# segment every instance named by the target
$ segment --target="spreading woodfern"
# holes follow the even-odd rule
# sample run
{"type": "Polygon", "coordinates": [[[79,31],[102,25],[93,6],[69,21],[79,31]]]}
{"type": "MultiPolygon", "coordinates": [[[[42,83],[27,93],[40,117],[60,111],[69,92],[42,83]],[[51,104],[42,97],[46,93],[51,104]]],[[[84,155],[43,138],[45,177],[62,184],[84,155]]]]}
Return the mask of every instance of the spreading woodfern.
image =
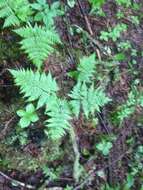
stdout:
{"type": "Polygon", "coordinates": [[[4,18],[5,19],[4,23],[4,27],[15,26],[19,26],[21,22],[26,22],[31,14],[30,3],[26,0],[0,0],[0,18],[4,18]]]}
{"type": "Polygon", "coordinates": [[[80,60],[80,64],[79,64],[77,69],[78,73],[78,81],[82,81],[83,83],[83,81],[87,83],[87,82],[91,82],[92,78],[93,79],[96,67],[95,54],[91,54],[90,56],[85,56],[81,59],[80,60]]]}
{"type": "MultiPolygon", "coordinates": [[[[81,60],[77,70],[78,70],[78,74],[77,83],[73,88],[73,89],[69,94],[69,99],[67,100],[62,98],[58,96],[58,92],[59,88],[56,82],[52,77],[50,73],[47,75],[44,73],[40,74],[40,71],[34,72],[31,70],[20,70],[18,71],[14,70],[10,70],[15,80],[16,85],[20,87],[20,92],[23,93],[25,98],[30,102],[38,100],[37,109],[45,105],[46,109],[45,114],[47,115],[47,119],[45,123],[46,127],[45,132],[49,137],[53,139],[57,139],[61,137],[69,130],[71,126],[70,122],[73,117],[78,117],[81,112],[87,119],[94,117],[95,112],[100,112],[100,108],[102,107],[110,101],[110,98],[107,97],[102,87],[95,88],[92,79],[94,77],[95,65],[95,56],[94,54],[88,57],[85,57],[81,60]]],[[[29,35],[30,30],[27,30],[27,35],[29,35]]],[[[25,32],[24,35],[25,37],[25,32]]]]}
{"type": "Polygon", "coordinates": [[[72,91],[69,96],[70,96],[72,100],[70,102],[73,112],[78,118],[80,111],[84,111],[83,112],[87,119],[90,115],[94,116],[95,111],[100,112],[100,107],[102,107],[110,101],[110,100],[106,95],[104,91],[100,87],[96,89],[95,89],[93,84],[92,83],[89,87],[84,83],[82,83],[78,82],[76,86],[75,85],[72,91]]]}
{"type": "Polygon", "coordinates": [[[28,101],[31,101],[38,100],[38,103],[37,108],[38,108],[44,105],[46,106],[46,115],[48,115],[48,119],[46,121],[46,127],[45,132],[49,137],[53,139],[57,139],[61,137],[65,134],[65,131],[69,129],[70,125],[69,120],[71,119],[71,115],[70,110],[68,106],[68,104],[65,100],[61,100],[57,97],[56,92],[58,91],[58,87],[56,82],[53,78],[52,80],[51,74],[45,75],[44,73],[40,74],[39,72],[34,73],[33,71],[29,70],[20,70],[18,71],[14,70],[10,70],[15,79],[16,86],[20,86],[20,89],[21,93],[24,93],[24,97],[28,97],[28,101]]]}
{"type": "Polygon", "coordinates": [[[47,129],[45,129],[46,134],[53,139],[57,139],[63,136],[64,136],[66,131],[69,130],[70,126],[71,114],[67,101],[63,100],[60,99],[56,97],[54,99],[52,96],[50,103],[51,104],[47,103],[46,115],[47,114],[49,118],[46,122],[47,129]]]}
{"type": "Polygon", "coordinates": [[[80,58],[80,62],[77,68],[77,83],[69,95],[71,99],[70,103],[73,113],[78,117],[81,111],[85,115],[87,119],[88,118],[91,116],[94,116],[95,111],[100,112],[100,107],[102,107],[110,101],[110,98],[107,97],[103,89],[104,88],[98,87],[99,88],[94,88],[94,83],[96,76],[95,77],[96,66],[98,63],[95,58],[95,54],[91,54],[90,56],[86,56],[81,59],[80,58]]]}
{"type": "Polygon", "coordinates": [[[31,70],[21,70],[15,71],[17,70],[10,70],[10,71],[15,79],[15,81],[16,85],[20,87],[20,92],[24,94],[24,97],[28,98],[28,101],[31,101],[38,100],[37,108],[39,108],[41,107],[49,101],[50,96],[55,96],[56,92],[58,91],[58,87],[56,81],[52,78],[50,73],[47,75],[45,75],[45,73],[40,74],[38,71],[35,73],[31,70]]]}
{"type": "Polygon", "coordinates": [[[28,26],[20,28],[14,31],[18,34],[23,38],[21,42],[20,41],[21,47],[26,53],[27,53],[29,57],[37,67],[38,68],[40,68],[43,62],[48,56],[50,54],[54,52],[55,50],[54,46],[58,43],[60,43],[60,39],[54,28],[48,29],[47,29],[44,27],[36,25],[33,27],[30,25],[28,25],[28,26]]]}

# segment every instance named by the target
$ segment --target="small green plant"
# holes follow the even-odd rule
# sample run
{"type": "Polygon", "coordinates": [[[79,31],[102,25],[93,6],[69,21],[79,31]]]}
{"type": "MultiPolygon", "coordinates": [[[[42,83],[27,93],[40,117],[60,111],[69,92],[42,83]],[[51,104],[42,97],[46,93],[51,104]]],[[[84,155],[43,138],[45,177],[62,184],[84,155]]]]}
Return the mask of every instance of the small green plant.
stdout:
{"type": "Polygon", "coordinates": [[[49,167],[45,165],[45,167],[44,165],[42,169],[45,176],[48,177],[49,182],[50,180],[54,180],[58,179],[59,175],[59,173],[58,168],[54,170],[53,168],[49,168],[49,167]]]}
{"type": "Polygon", "coordinates": [[[112,147],[112,143],[108,141],[107,141],[104,139],[102,139],[102,141],[96,145],[96,148],[105,156],[107,156],[109,153],[112,147]]]}
{"type": "Polygon", "coordinates": [[[76,2],[76,0],[67,0],[67,2],[69,6],[69,7],[73,8],[75,6],[76,2]]]}
{"type": "Polygon", "coordinates": [[[26,23],[30,18],[30,16],[32,13],[30,6],[30,2],[29,4],[28,0],[1,0],[0,3],[0,18],[4,18],[5,19],[4,23],[4,27],[14,26],[18,26],[22,23],[26,23]]]}
{"type": "Polygon", "coordinates": [[[134,179],[135,180],[133,175],[129,174],[128,174],[124,183],[123,188],[125,190],[129,190],[133,187],[134,183],[134,179]]]}
{"type": "Polygon", "coordinates": [[[143,169],[142,157],[143,153],[143,146],[141,145],[139,145],[136,150],[133,156],[132,162],[130,163],[131,171],[131,175],[135,177],[137,174],[138,176],[140,172],[141,173],[143,169]]]}
{"type": "Polygon", "coordinates": [[[89,0],[90,2],[90,4],[91,2],[93,6],[100,7],[107,1],[105,0],[89,0]]]}
{"type": "Polygon", "coordinates": [[[108,184],[106,184],[102,186],[101,189],[102,190],[121,190],[118,184],[116,187],[112,187],[108,184]]]}
{"type": "Polygon", "coordinates": [[[63,15],[64,12],[60,9],[60,3],[58,1],[51,4],[51,6],[48,5],[46,1],[47,0],[37,0],[35,3],[31,4],[32,9],[36,11],[36,13],[34,17],[34,21],[38,22],[42,22],[41,21],[45,24],[46,28],[51,28],[49,27],[54,26],[54,18],[58,16],[63,15]]]}
{"type": "Polygon", "coordinates": [[[34,108],[33,104],[29,104],[26,106],[26,110],[22,110],[22,109],[17,111],[17,115],[22,118],[20,119],[19,123],[20,127],[21,125],[21,128],[25,128],[29,126],[31,122],[35,122],[39,120],[39,118],[37,114],[36,113],[35,106],[34,108]]]}
{"type": "Polygon", "coordinates": [[[130,7],[132,5],[131,0],[125,1],[127,0],[116,0],[116,3],[121,6],[126,7],[130,7]]]}
{"type": "Polygon", "coordinates": [[[75,189],[71,186],[68,186],[68,185],[63,189],[66,190],[72,190],[75,189]]]}
{"type": "Polygon", "coordinates": [[[134,113],[137,103],[137,91],[132,91],[130,92],[129,92],[127,101],[125,102],[127,103],[123,103],[119,108],[118,114],[116,115],[118,115],[118,119],[121,121],[122,121],[126,118],[128,117],[133,113],[134,113]]]}
{"type": "Polygon", "coordinates": [[[118,45],[119,50],[124,50],[124,51],[128,50],[132,48],[131,43],[128,41],[124,42],[120,42],[118,45]]]}
{"type": "Polygon", "coordinates": [[[118,114],[118,118],[121,122],[122,121],[126,118],[127,118],[132,114],[135,112],[137,106],[143,106],[143,98],[142,93],[137,91],[137,89],[132,90],[128,95],[128,98],[125,104],[124,102],[120,107],[119,105],[119,110],[117,116],[118,114]]]}
{"type": "Polygon", "coordinates": [[[91,14],[96,14],[101,16],[105,16],[104,11],[103,13],[102,7],[106,1],[107,0],[89,0],[90,4],[91,2],[92,7],[91,14]]]}
{"type": "Polygon", "coordinates": [[[114,42],[117,41],[118,38],[120,38],[121,33],[127,30],[127,25],[122,23],[119,23],[121,24],[117,24],[114,28],[110,28],[109,27],[108,32],[104,31],[101,31],[100,39],[102,40],[109,41],[107,40],[112,39],[114,42]]]}
{"type": "Polygon", "coordinates": [[[116,15],[118,19],[124,18],[125,17],[124,13],[120,10],[119,9],[116,15]]]}
{"type": "Polygon", "coordinates": [[[132,15],[131,17],[130,15],[130,19],[133,24],[138,25],[140,24],[140,20],[139,20],[138,16],[136,16],[132,15]]]}

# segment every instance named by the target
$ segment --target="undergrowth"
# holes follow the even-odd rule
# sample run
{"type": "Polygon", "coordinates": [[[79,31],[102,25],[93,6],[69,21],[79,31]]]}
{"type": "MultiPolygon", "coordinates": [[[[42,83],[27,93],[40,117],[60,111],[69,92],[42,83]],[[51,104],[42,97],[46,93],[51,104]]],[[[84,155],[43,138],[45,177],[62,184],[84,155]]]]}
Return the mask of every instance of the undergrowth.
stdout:
{"type": "MultiPolygon", "coordinates": [[[[29,1],[27,0],[0,0],[0,17],[3,23],[3,31],[8,30],[11,35],[16,35],[19,48],[18,54],[21,55],[21,52],[26,55],[31,64],[22,68],[9,68],[8,70],[14,80],[15,86],[17,86],[22,97],[22,107],[16,111],[19,120],[15,128],[15,136],[12,138],[18,140],[23,147],[28,141],[28,130],[33,126],[35,127],[40,123],[43,136],[56,147],[53,154],[52,161],[56,158],[61,148],[62,141],[68,142],[69,150],[68,154],[74,153],[72,160],[73,164],[72,171],[72,176],[74,180],[74,185],[65,187],[65,189],[74,189],[74,186],[82,188],[86,185],[89,187],[94,177],[93,173],[103,180],[104,184],[101,181],[100,190],[130,190],[135,187],[137,177],[139,178],[139,189],[142,190],[142,178],[137,176],[142,175],[142,159],[140,159],[143,150],[141,142],[137,146],[136,151],[130,150],[126,151],[133,156],[132,161],[128,166],[125,178],[121,183],[115,183],[109,185],[105,170],[96,169],[95,164],[86,168],[82,162],[83,157],[90,157],[92,153],[95,160],[101,158],[102,162],[107,160],[109,166],[103,166],[111,169],[110,166],[115,160],[111,160],[116,144],[119,138],[115,132],[124,129],[128,121],[138,122],[142,126],[142,120],[139,116],[142,114],[143,100],[143,94],[142,81],[138,78],[142,75],[138,68],[137,56],[142,56],[137,50],[132,41],[126,37],[131,27],[130,22],[134,28],[139,27],[141,21],[142,15],[134,15],[139,8],[137,3],[133,1],[116,0],[112,3],[118,10],[114,16],[117,22],[113,24],[109,22],[103,29],[97,32],[97,37],[91,33],[93,32],[86,14],[81,10],[82,16],[84,17],[87,28],[74,24],[69,27],[70,34],[68,38],[70,41],[71,49],[74,47],[70,39],[76,35],[80,38],[85,50],[81,52],[77,51],[74,55],[69,51],[70,57],[75,64],[73,68],[66,72],[66,83],[72,81],[66,93],[62,93],[65,84],[61,85],[57,76],[53,74],[49,69],[45,69],[46,62],[52,56],[60,55],[60,50],[67,46],[62,35],[57,29],[56,18],[63,18],[67,13],[67,9],[73,9],[78,5],[82,9],[78,0],[68,1],[66,7],[62,2],[58,1],[49,4],[44,0],[29,1]],[[82,130],[94,138],[91,152],[82,146],[80,139],[82,130]],[[123,95],[121,99],[115,96],[118,84],[117,96],[120,89],[119,97],[123,95]],[[128,18],[124,18],[127,10],[130,10],[128,18]],[[128,78],[130,81],[124,81],[125,73],[128,78]],[[98,138],[99,128],[102,132],[98,138]],[[101,130],[103,126],[105,133],[101,130]],[[81,121],[82,126],[78,125],[81,121]],[[127,58],[130,54],[130,59],[127,58]]],[[[88,0],[89,15],[92,17],[96,16],[100,19],[106,18],[107,13],[106,8],[108,2],[104,0],[88,0]]],[[[59,178],[64,169],[59,167],[57,169],[48,167],[45,160],[48,154],[46,150],[42,155],[40,162],[44,176],[50,180],[54,180],[59,178]]],[[[32,162],[35,171],[40,167],[36,159],[32,162]]],[[[130,142],[136,143],[134,138],[122,143],[132,146],[130,142]]],[[[128,135],[120,133],[127,139],[128,135]]],[[[85,147],[88,146],[88,142],[85,141],[85,147]]],[[[8,140],[6,144],[10,144],[8,140]]]]}

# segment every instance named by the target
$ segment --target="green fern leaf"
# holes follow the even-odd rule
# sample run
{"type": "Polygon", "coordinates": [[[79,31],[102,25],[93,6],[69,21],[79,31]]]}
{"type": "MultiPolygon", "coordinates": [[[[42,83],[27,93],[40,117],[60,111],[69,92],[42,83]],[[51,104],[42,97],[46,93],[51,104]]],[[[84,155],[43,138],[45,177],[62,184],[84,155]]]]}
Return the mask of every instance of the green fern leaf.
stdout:
{"type": "Polygon", "coordinates": [[[33,27],[29,25],[30,26],[28,26],[15,30],[13,30],[23,38],[23,40],[19,43],[21,44],[21,48],[27,53],[29,57],[37,67],[39,70],[43,62],[47,58],[49,54],[53,53],[55,50],[54,46],[56,45],[54,44],[60,43],[60,39],[58,35],[53,28],[49,29],[39,26],[36,25],[33,27]]]}
{"type": "Polygon", "coordinates": [[[41,107],[49,101],[50,97],[51,96],[55,96],[56,92],[58,91],[58,87],[56,82],[52,77],[50,73],[47,75],[46,76],[43,72],[41,75],[38,71],[36,73],[30,70],[17,70],[19,71],[14,70],[10,70],[11,73],[15,79],[15,82],[17,86],[20,86],[20,89],[21,93],[24,93],[24,97],[28,98],[28,101],[32,102],[30,101],[38,100],[37,108],[39,108],[41,107]]]}
{"type": "Polygon", "coordinates": [[[69,96],[73,99],[70,102],[70,104],[72,108],[74,114],[78,117],[81,110],[83,110],[84,113],[87,119],[90,115],[94,115],[95,111],[100,112],[100,107],[102,107],[110,101],[110,98],[106,96],[106,95],[101,87],[94,89],[94,85],[92,83],[89,88],[85,83],[81,84],[83,83],[78,82],[76,86],[73,89],[70,95],[69,96]]]}
{"type": "Polygon", "coordinates": [[[45,132],[50,138],[54,139],[54,140],[62,137],[70,127],[71,113],[68,104],[66,100],[61,100],[57,97],[56,93],[58,89],[58,87],[55,80],[51,78],[51,74],[46,75],[43,73],[41,74],[37,71],[35,74],[33,71],[29,70],[20,70],[18,71],[14,70],[10,70],[11,73],[15,79],[16,86],[20,86],[20,89],[21,93],[24,93],[24,97],[28,98],[28,101],[32,102],[30,101],[38,100],[38,103],[37,108],[42,107],[40,106],[46,105],[46,115],[48,115],[48,118],[45,123],[46,123],[46,127],[45,132]]]}
{"type": "Polygon", "coordinates": [[[32,13],[30,7],[30,3],[26,0],[1,0],[0,3],[0,18],[1,18],[5,19],[4,23],[4,27],[15,26],[19,26],[21,22],[25,22],[29,19],[28,18],[31,14],[32,13]]]}
{"type": "Polygon", "coordinates": [[[56,139],[60,138],[65,135],[66,131],[69,130],[70,126],[70,122],[69,122],[71,119],[71,112],[66,101],[65,100],[61,100],[56,97],[51,97],[51,99],[47,104],[46,114],[47,114],[49,118],[46,122],[46,126],[48,127],[45,131],[46,134],[51,138],[55,140],[56,139]]]}
{"type": "Polygon", "coordinates": [[[94,73],[95,73],[96,63],[95,58],[95,54],[91,54],[90,56],[86,56],[81,59],[80,60],[80,64],[79,64],[77,69],[79,74],[78,76],[78,80],[84,82],[82,81],[86,82],[90,82],[93,77],[94,73]]]}

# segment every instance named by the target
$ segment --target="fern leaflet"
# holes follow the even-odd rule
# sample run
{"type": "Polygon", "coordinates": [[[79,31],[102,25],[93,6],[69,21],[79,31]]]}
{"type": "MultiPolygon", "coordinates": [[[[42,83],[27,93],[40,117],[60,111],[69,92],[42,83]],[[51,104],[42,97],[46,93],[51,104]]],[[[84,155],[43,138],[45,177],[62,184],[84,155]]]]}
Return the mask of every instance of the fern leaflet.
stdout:
{"type": "Polygon", "coordinates": [[[49,103],[47,105],[46,114],[47,114],[49,118],[46,122],[46,126],[48,127],[45,131],[46,134],[53,139],[57,139],[60,138],[65,135],[66,130],[69,130],[70,126],[69,120],[71,120],[71,113],[67,103],[67,101],[58,99],[57,97],[51,97],[51,99],[49,103]]]}
{"type": "Polygon", "coordinates": [[[86,56],[81,59],[80,60],[80,64],[79,64],[77,69],[79,74],[78,75],[78,80],[84,82],[82,81],[86,82],[90,82],[93,77],[95,70],[96,67],[95,54],[91,54],[90,56],[86,56]]]}
{"type": "Polygon", "coordinates": [[[56,48],[52,47],[56,45],[54,44],[60,43],[60,39],[54,28],[47,29],[41,26],[38,26],[36,25],[33,27],[31,25],[15,30],[14,31],[23,38],[21,42],[20,41],[21,47],[27,53],[29,57],[37,67],[39,70],[43,62],[48,56],[50,54],[54,52],[56,48]]]}
{"type": "Polygon", "coordinates": [[[40,74],[38,71],[35,74],[33,71],[29,70],[20,70],[18,71],[14,70],[10,70],[10,71],[15,79],[15,82],[17,86],[20,86],[20,89],[21,93],[24,93],[24,97],[28,98],[28,101],[31,101],[38,100],[37,108],[39,108],[41,107],[49,101],[50,97],[51,96],[55,96],[56,92],[58,91],[58,87],[56,82],[52,77],[50,73],[47,75],[45,75],[45,73],[40,74]]]}
{"type": "Polygon", "coordinates": [[[48,119],[46,121],[46,125],[47,129],[45,129],[45,132],[50,138],[55,139],[61,138],[66,132],[66,130],[68,130],[70,126],[69,120],[71,119],[71,112],[67,103],[66,100],[61,100],[57,97],[56,93],[58,89],[58,87],[55,80],[53,79],[52,78],[50,72],[47,76],[43,73],[41,74],[37,71],[35,74],[33,71],[29,70],[20,70],[18,71],[14,70],[10,70],[15,79],[16,86],[20,86],[21,93],[24,93],[24,97],[27,97],[29,102],[30,101],[38,100],[38,103],[37,108],[42,107],[40,106],[46,105],[46,115],[48,115],[48,119]]]}
{"type": "Polygon", "coordinates": [[[21,22],[26,22],[29,16],[30,15],[31,15],[30,3],[26,0],[1,0],[0,3],[0,18],[4,18],[5,19],[4,26],[4,27],[15,26],[19,26],[21,22]]]}
{"type": "Polygon", "coordinates": [[[72,108],[74,114],[78,117],[81,110],[82,109],[87,119],[91,115],[89,114],[94,115],[95,111],[101,112],[100,111],[100,107],[102,107],[110,101],[110,98],[108,98],[101,87],[94,89],[94,85],[92,83],[89,88],[85,83],[81,84],[83,83],[78,82],[76,86],[75,85],[70,95],[69,96],[73,99],[70,102],[70,104],[72,108]]]}

